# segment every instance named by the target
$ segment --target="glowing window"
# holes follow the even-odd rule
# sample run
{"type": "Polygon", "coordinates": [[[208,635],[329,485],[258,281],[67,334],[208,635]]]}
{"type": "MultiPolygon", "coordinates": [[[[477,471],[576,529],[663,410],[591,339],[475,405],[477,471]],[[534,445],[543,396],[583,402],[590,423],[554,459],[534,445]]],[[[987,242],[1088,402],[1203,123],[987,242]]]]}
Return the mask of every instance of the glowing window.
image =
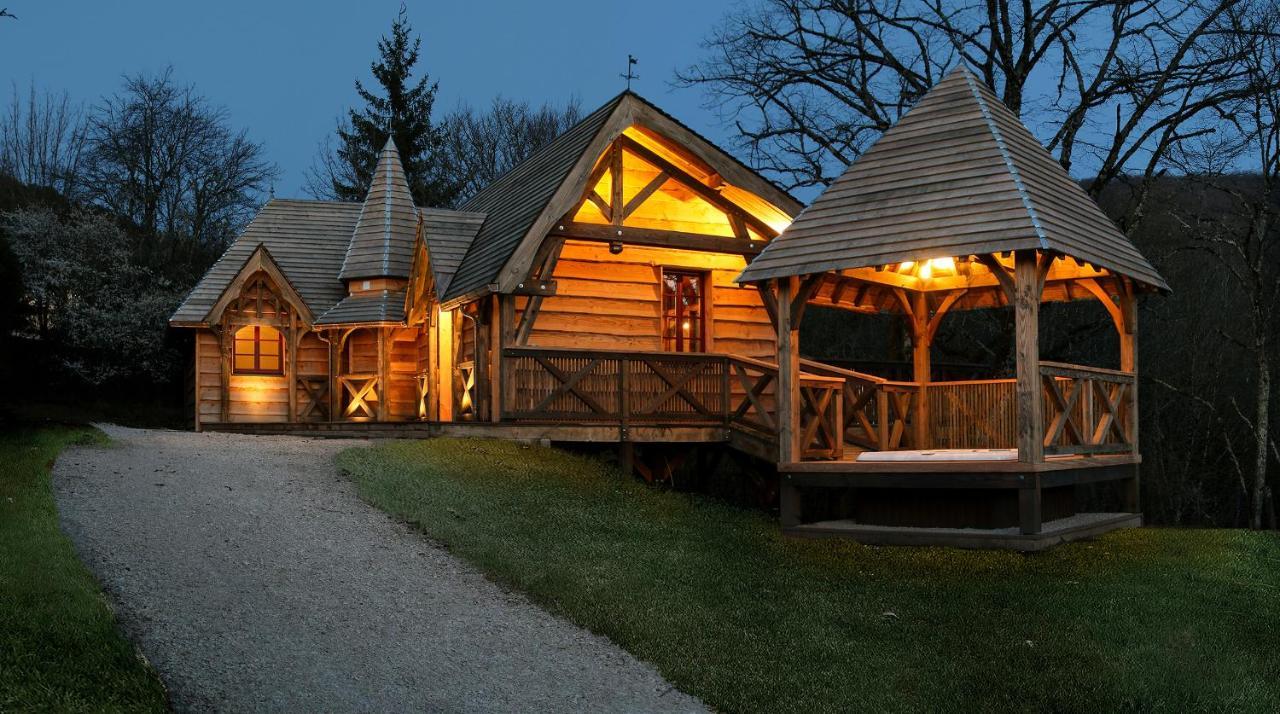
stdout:
{"type": "Polygon", "coordinates": [[[675,352],[701,352],[705,350],[705,301],[705,277],[704,273],[669,270],[663,269],[663,350],[675,352]]]}
{"type": "Polygon", "coordinates": [[[241,374],[283,374],[283,341],[282,334],[272,326],[245,326],[236,332],[234,343],[234,372],[241,374]]]}

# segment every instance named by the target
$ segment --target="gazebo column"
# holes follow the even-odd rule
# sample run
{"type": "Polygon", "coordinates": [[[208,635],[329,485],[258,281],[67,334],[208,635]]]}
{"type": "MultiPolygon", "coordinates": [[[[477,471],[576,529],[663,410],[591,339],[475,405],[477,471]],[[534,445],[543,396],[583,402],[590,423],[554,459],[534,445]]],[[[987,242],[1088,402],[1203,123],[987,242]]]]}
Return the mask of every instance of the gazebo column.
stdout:
{"type": "Polygon", "coordinates": [[[799,330],[794,318],[793,306],[796,300],[799,287],[799,279],[796,275],[777,279],[778,389],[778,419],[779,461],[783,463],[797,462],[800,451],[798,425],[800,410],[799,373],[799,330]]]}
{"type": "MultiPolygon", "coordinates": [[[[798,425],[800,410],[799,377],[799,332],[793,316],[793,308],[799,289],[799,278],[794,276],[777,279],[776,325],[778,354],[777,411],[779,454],[779,464],[798,462],[800,451],[798,425]]],[[[794,486],[786,473],[780,479],[779,494],[780,520],[783,527],[798,526],[801,521],[801,500],[799,488],[794,486]]]]}
{"type": "Polygon", "coordinates": [[[927,295],[924,291],[918,291],[911,294],[911,310],[909,315],[912,329],[913,364],[913,381],[919,384],[913,426],[913,442],[916,449],[926,449],[931,447],[930,430],[930,417],[928,405],[928,386],[931,380],[931,364],[930,349],[931,337],[929,328],[930,318],[927,295]]]}
{"type": "MultiPolygon", "coordinates": [[[[1132,452],[1136,457],[1139,453],[1138,364],[1137,360],[1138,338],[1138,316],[1136,294],[1133,284],[1129,281],[1120,279],[1119,309],[1121,319],[1117,324],[1120,352],[1120,370],[1134,374],[1133,391],[1130,401],[1131,410],[1127,415],[1127,425],[1131,436],[1132,452]]],[[[1140,488],[1140,467],[1134,464],[1132,477],[1122,483],[1120,493],[1122,510],[1131,513],[1141,513],[1140,488]]]]}
{"type": "MultiPolygon", "coordinates": [[[[1020,250],[1015,253],[1014,288],[1016,367],[1017,436],[1018,461],[1024,464],[1036,464],[1044,461],[1043,435],[1044,425],[1039,360],[1038,327],[1040,299],[1043,285],[1035,250],[1020,250]]],[[[1025,535],[1041,532],[1041,492],[1038,473],[1028,473],[1024,484],[1019,490],[1019,517],[1021,530],[1025,535]]]]}

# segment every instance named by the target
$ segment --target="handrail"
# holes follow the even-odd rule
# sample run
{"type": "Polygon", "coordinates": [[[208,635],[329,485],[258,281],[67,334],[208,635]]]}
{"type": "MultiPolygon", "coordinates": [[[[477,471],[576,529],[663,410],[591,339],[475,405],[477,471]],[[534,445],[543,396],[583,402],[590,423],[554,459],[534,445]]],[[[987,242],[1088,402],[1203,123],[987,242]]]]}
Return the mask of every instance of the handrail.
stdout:
{"type": "Polygon", "coordinates": [[[1107,381],[1131,381],[1136,377],[1133,372],[1075,364],[1047,361],[1040,361],[1040,372],[1046,375],[1068,377],[1101,378],[1107,381]]]}

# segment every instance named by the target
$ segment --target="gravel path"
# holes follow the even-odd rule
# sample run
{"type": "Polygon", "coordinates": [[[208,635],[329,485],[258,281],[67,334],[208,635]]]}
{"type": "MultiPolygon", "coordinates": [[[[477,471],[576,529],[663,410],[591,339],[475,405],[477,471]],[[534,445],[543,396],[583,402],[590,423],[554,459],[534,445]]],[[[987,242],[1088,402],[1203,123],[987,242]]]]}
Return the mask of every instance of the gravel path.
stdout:
{"type": "Polygon", "coordinates": [[[125,629],[159,671],[178,710],[287,711],[696,711],[703,707],[616,646],[538,608],[520,596],[504,591],[461,561],[358,499],[351,484],[336,474],[332,459],[338,451],[363,442],[128,429],[105,425],[111,446],[70,448],[55,463],[54,482],[63,527],[113,600],[125,629]]]}

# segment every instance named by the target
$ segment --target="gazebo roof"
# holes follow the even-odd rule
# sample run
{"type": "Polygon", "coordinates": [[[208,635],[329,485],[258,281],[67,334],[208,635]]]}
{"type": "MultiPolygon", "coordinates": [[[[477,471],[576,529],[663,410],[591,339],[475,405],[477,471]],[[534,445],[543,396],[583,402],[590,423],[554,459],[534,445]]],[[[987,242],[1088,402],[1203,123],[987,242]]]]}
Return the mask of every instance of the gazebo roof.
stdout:
{"type": "Polygon", "coordinates": [[[1158,272],[1008,108],[966,68],[960,65],[933,88],[748,265],[738,280],[743,282],[943,258],[1031,249],[1058,252],[1163,291],[1169,288],[1158,272]]]}

